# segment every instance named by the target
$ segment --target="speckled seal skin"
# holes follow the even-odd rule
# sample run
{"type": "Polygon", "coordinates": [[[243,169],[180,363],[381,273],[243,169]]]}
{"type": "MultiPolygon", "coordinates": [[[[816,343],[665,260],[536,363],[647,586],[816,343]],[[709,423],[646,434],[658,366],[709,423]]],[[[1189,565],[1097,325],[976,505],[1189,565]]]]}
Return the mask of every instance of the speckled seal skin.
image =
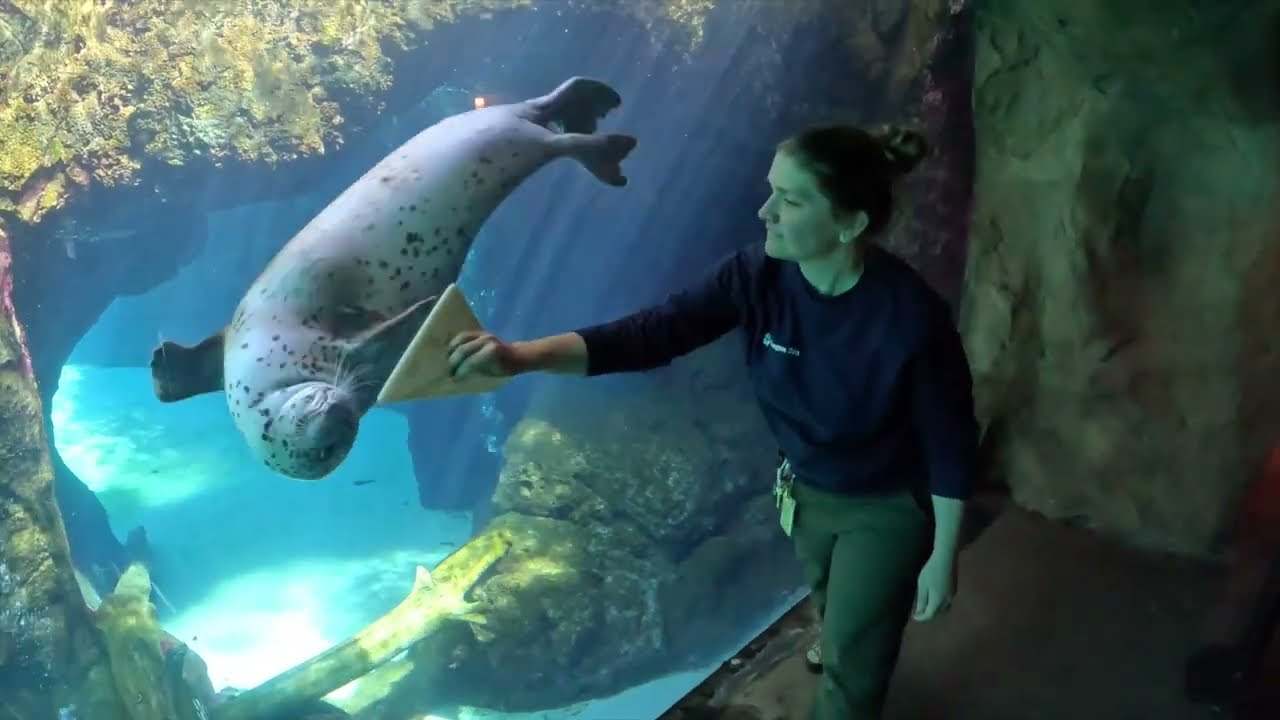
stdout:
{"type": "Polygon", "coordinates": [[[152,352],[151,366],[156,397],[171,403],[206,392],[225,391],[232,418],[252,451],[276,472],[296,479],[313,480],[327,476],[344,460],[355,441],[360,421],[441,292],[457,278],[474,238],[495,208],[527,178],[554,159],[572,157],[609,187],[627,185],[620,164],[636,145],[636,138],[622,134],[595,134],[596,122],[621,104],[619,93],[601,81],[575,76],[545,96],[511,104],[490,106],[451,116],[425,129],[379,162],[328,205],[275,256],[245,294],[228,325],[193,347],[165,341],[152,352]]]}

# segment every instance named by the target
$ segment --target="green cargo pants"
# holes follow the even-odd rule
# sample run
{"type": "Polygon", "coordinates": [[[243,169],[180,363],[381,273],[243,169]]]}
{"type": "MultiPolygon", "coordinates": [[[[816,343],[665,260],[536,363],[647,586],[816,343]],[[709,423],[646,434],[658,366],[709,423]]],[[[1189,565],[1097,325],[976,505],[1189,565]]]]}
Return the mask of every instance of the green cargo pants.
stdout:
{"type": "Polygon", "coordinates": [[[796,505],[791,536],[821,622],[820,646],[823,668],[817,692],[808,716],[810,720],[879,720],[898,656],[902,637],[914,603],[917,576],[932,547],[933,525],[931,514],[909,493],[869,497],[843,496],[815,489],[796,479],[791,489],[796,505]]]}

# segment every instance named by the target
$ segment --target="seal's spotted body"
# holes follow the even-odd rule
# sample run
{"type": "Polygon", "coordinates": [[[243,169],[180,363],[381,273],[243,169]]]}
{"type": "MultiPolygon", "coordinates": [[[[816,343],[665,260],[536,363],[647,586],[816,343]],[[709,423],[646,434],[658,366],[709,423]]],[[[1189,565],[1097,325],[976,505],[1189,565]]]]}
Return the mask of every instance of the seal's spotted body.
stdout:
{"type": "Polygon", "coordinates": [[[166,342],[152,354],[153,380],[158,398],[168,402],[221,388],[226,394],[233,419],[250,447],[274,470],[306,480],[325,476],[342,461],[354,441],[358,423],[437,298],[457,278],[472,241],[491,213],[523,180],[555,158],[572,156],[608,185],[626,185],[619,164],[636,144],[626,135],[594,135],[595,121],[621,103],[615,91],[598,81],[574,77],[549,95],[517,104],[494,106],[452,116],[424,130],[378,163],[328,205],[275,256],[246,293],[227,328],[192,349],[166,342]]]}

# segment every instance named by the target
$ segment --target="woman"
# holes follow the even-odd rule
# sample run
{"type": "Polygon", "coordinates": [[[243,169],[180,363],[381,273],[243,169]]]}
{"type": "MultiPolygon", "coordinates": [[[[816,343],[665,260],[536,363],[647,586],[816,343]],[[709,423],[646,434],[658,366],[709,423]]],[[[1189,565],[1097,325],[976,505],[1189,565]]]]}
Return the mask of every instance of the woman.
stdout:
{"type": "Polygon", "coordinates": [[[782,527],[791,537],[823,622],[819,649],[822,678],[809,716],[817,720],[859,720],[879,717],[908,618],[928,620],[947,607],[952,594],[958,530],[975,471],[978,437],[968,364],[947,305],[909,265],[872,243],[894,214],[894,181],[912,169],[928,150],[923,137],[911,131],[892,129],[873,134],[856,127],[830,126],[810,129],[778,145],[768,176],[772,192],[758,214],[765,224],[766,239],[729,255],[703,282],[671,296],[664,304],[607,323],[536,340],[507,343],[487,333],[463,333],[450,344],[450,359],[456,378],[472,374],[507,376],[538,370],[585,376],[655,369],[740,327],[746,336],[745,357],[757,398],[783,456],[776,489],[782,527]]]}

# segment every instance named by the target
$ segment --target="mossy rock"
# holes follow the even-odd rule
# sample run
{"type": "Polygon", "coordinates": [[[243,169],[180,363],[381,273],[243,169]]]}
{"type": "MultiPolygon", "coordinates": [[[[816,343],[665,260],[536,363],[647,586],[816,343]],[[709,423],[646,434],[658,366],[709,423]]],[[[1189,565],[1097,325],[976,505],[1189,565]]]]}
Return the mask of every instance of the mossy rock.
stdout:
{"type": "MultiPolygon", "coordinates": [[[[82,182],[111,186],[136,183],[148,162],[182,166],[196,161],[217,167],[227,161],[273,165],[332,150],[344,143],[344,103],[362,103],[375,110],[392,81],[392,51],[409,49],[420,35],[441,23],[534,5],[533,0],[264,0],[251,3],[178,2],[147,0],[108,3],[37,0],[13,0],[0,6],[0,210],[36,223],[69,187],[46,182],[33,195],[32,180],[83,168],[82,182]]],[[[658,0],[653,4],[619,4],[615,10],[698,21],[712,3],[691,16],[683,0],[658,0]]]]}

